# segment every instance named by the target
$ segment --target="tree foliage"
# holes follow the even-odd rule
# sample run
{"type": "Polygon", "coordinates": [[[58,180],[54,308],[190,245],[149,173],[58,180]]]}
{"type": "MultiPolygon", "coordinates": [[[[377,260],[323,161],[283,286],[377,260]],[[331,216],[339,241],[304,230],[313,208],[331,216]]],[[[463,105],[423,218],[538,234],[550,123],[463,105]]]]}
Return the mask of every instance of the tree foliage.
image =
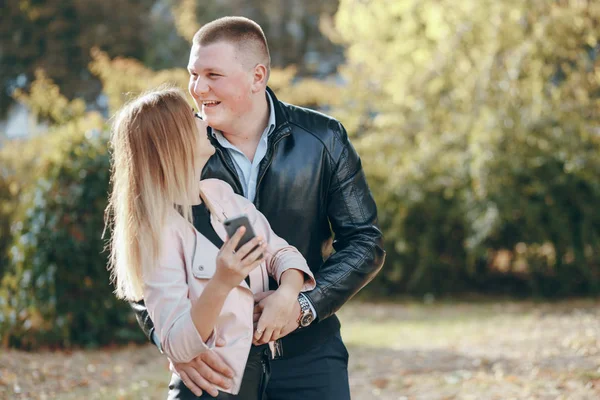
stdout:
{"type": "Polygon", "coordinates": [[[147,21],[154,1],[147,0],[131,2],[124,2],[116,0],[10,0],[3,3],[0,15],[0,64],[3,69],[0,92],[0,115],[7,111],[13,89],[27,87],[34,79],[34,71],[41,68],[57,84],[68,99],[82,96],[92,101],[98,94],[100,86],[86,68],[90,58],[90,49],[97,45],[113,57],[119,55],[140,58],[144,57],[144,49],[150,46],[147,21]]]}
{"type": "Polygon", "coordinates": [[[600,5],[590,1],[484,1],[414,0],[365,2],[342,0],[335,20],[338,36],[347,46],[347,64],[342,71],[349,83],[348,104],[339,114],[348,116],[379,202],[390,253],[383,277],[397,289],[443,291],[464,287],[469,278],[481,278],[477,271],[497,268],[496,255],[504,249],[512,254],[507,270],[514,274],[527,273],[529,289],[545,294],[598,292],[598,249],[599,215],[594,210],[600,195],[600,169],[598,125],[598,44],[600,5]]]}
{"type": "Polygon", "coordinates": [[[100,83],[87,67],[92,58],[91,50],[96,47],[111,57],[135,58],[151,69],[183,68],[187,62],[189,41],[200,26],[213,19],[228,15],[243,15],[254,19],[265,28],[273,56],[273,66],[281,68],[296,64],[302,76],[331,74],[342,60],[342,49],[320,33],[318,29],[322,18],[331,18],[337,6],[337,0],[322,2],[298,2],[291,4],[285,0],[251,1],[228,0],[216,2],[203,2],[184,0],[101,1],[97,0],[11,0],[3,3],[0,19],[0,62],[2,70],[0,93],[0,116],[4,115],[12,101],[12,92],[18,88],[28,90],[35,77],[35,70],[43,69],[48,77],[58,84],[67,99],[82,97],[92,106],[103,107],[93,104],[102,90],[100,83]]]}

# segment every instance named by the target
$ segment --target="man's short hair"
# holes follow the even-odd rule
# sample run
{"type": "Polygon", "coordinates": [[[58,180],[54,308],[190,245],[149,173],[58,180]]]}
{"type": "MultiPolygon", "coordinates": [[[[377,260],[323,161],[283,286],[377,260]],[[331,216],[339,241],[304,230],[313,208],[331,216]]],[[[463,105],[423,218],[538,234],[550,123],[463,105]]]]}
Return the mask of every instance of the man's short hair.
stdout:
{"type": "Polygon", "coordinates": [[[236,46],[238,50],[249,52],[262,64],[266,66],[268,72],[270,72],[270,55],[266,37],[261,27],[255,22],[245,17],[229,16],[217,19],[202,26],[193,37],[192,45],[196,45],[205,46],[219,42],[224,41],[236,46]]]}

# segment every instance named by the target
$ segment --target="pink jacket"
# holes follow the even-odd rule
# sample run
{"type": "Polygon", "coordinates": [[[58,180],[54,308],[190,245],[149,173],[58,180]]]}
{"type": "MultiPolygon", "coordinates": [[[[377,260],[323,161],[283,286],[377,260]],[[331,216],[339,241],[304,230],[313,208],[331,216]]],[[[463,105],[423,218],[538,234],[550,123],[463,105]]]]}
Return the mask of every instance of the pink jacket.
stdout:
{"type": "Polygon", "coordinates": [[[314,277],[301,254],[272,231],[265,217],[245,198],[235,194],[227,183],[214,179],[201,180],[201,190],[215,211],[216,215],[211,214],[211,222],[217,234],[225,241],[226,235],[222,222],[227,218],[247,214],[256,234],[262,236],[268,243],[265,261],[250,273],[250,288],[244,281],[228,295],[211,337],[207,343],[203,342],[191,318],[191,306],[199,297],[206,284],[215,272],[218,248],[189,224],[185,219],[175,212],[170,216],[163,234],[162,241],[160,265],[152,271],[144,271],[144,297],[145,303],[164,351],[173,362],[188,362],[207,349],[212,349],[224,359],[234,371],[233,385],[230,392],[237,395],[240,387],[253,336],[253,293],[268,291],[268,275],[272,276],[279,282],[281,276],[286,269],[294,268],[302,271],[310,277],[305,283],[303,290],[312,290],[315,286],[314,277]],[[214,347],[215,337],[223,337],[226,342],[225,347],[214,347]]]}

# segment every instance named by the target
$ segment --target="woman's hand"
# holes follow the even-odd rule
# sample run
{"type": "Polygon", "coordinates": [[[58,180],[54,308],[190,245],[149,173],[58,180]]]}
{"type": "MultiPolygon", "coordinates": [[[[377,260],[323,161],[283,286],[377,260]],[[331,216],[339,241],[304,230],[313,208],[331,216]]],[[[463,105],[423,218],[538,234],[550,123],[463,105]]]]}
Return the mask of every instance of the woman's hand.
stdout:
{"type": "Polygon", "coordinates": [[[263,261],[262,257],[266,248],[266,244],[262,238],[258,236],[254,238],[244,245],[237,251],[234,251],[239,242],[245,231],[245,227],[240,227],[232,237],[224,243],[219,252],[216,259],[217,267],[213,279],[224,287],[230,290],[239,285],[246,276],[263,261]]]}
{"type": "MultiPolygon", "coordinates": [[[[255,314],[261,313],[256,326],[253,343],[256,345],[264,344],[277,339],[282,336],[282,332],[291,321],[297,321],[300,314],[300,310],[298,300],[298,291],[288,286],[280,286],[277,290],[263,299],[255,305],[255,314]]],[[[295,328],[298,327],[296,322],[295,328]]]]}

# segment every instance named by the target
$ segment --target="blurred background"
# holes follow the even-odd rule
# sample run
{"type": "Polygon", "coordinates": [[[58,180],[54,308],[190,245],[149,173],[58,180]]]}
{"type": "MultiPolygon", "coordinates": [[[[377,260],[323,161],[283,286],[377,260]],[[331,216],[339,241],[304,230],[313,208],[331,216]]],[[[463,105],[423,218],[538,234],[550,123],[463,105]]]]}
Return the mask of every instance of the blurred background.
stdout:
{"type": "MultiPolygon", "coordinates": [[[[169,80],[186,89],[188,77],[186,69],[191,38],[200,25],[223,15],[246,15],[261,24],[268,38],[274,68],[269,85],[283,101],[317,109],[341,119],[362,159],[378,208],[388,254],[382,273],[358,296],[363,300],[431,304],[441,299],[477,299],[482,308],[465,308],[452,319],[473,313],[482,317],[498,312],[506,300],[528,299],[516,314],[543,316],[555,307],[542,302],[585,297],[566,311],[580,310],[582,334],[594,349],[600,348],[597,328],[587,323],[597,321],[595,297],[600,293],[600,43],[600,2],[589,0],[245,0],[44,0],[9,0],[0,2],[0,345],[24,350],[85,348],[145,341],[128,307],[114,298],[106,270],[107,255],[101,238],[109,181],[108,131],[111,116],[130,96],[169,80]],[[502,299],[498,309],[488,299],[502,299]]],[[[417,310],[417,315],[446,315],[453,307],[417,310]]],[[[593,371],[594,383],[600,379],[599,362],[583,369],[593,371]]],[[[384,306],[379,316],[387,320],[397,314],[384,306]]],[[[17,393],[5,370],[6,393],[17,393]]],[[[388,382],[369,385],[384,393],[388,382]]],[[[406,338],[416,331],[398,327],[406,338]]]]}

